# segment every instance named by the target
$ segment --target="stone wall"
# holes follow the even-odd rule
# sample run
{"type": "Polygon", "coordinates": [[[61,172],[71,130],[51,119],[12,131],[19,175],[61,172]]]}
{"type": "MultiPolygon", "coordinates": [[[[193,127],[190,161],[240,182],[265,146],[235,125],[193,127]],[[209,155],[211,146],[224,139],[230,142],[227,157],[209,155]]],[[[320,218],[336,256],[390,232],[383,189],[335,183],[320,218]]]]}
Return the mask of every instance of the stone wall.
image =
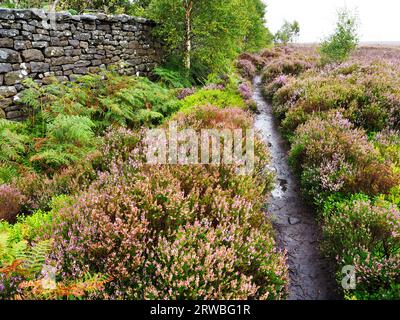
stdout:
{"type": "Polygon", "coordinates": [[[62,81],[72,81],[79,75],[98,72],[101,68],[115,64],[123,65],[123,72],[130,75],[148,76],[161,59],[161,47],[151,35],[151,30],[154,26],[154,22],[144,19],[125,15],[111,16],[103,14],[74,16],[68,13],[48,13],[37,9],[21,10],[0,9],[0,117],[17,120],[23,118],[22,106],[18,103],[18,93],[23,90],[22,79],[29,77],[41,84],[48,84],[54,77],[62,81]]]}

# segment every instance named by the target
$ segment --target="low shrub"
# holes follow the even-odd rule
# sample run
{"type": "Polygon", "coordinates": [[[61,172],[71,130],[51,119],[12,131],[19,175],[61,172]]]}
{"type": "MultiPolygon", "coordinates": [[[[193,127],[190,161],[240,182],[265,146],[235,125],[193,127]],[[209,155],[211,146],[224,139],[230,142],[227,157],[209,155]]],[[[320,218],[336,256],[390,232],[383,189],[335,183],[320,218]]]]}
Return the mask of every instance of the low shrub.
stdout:
{"type": "MultiPolygon", "coordinates": [[[[191,299],[227,298],[246,299],[250,298],[265,299],[283,298],[286,292],[287,274],[282,253],[276,251],[271,225],[266,219],[262,209],[266,193],[272,187],[272,175],[264,170],[269,158],[261,142],[256,145],[256,165],[253,175],[238,176],[234,165],[148,165],[142,162],[144,150],[137,133],[120,129],[106,134],[104,152],[114,156],[106,158],[111,162],[86,192],[80,195],[73,204],[60,210],[61,223],[55,225],[53,250],[49,257],[57,266],[60,275],[73,280],[88,272],[106,274],[113,279],[105,285],[105,292],[110,298],[161,299],[191,299]],[[210,251],[219,254],[209,255],[210,251]]],[[[174,118],[179,127],[186,128],[194,124],[194,129],[226,127],[230,129],[251,126],[252,121],[242,109],[235,110],[207,107],[194,109],[192,113],[181,113],[174,118]]]]}
{"type": "Polygon", "coordinates": [[[321,56],[321,63],[341,62],[349,58],[350,54],[354,51],[357,46],[359,41],[358,34],[358,21],[357,16],[352,14],[349,10],[345,9],[338,10],[338,15],[335,32],[331,35],[325,40],[324,40],[319,49],[321,56]]]}
{"type": "Polygon", "coordinates": [[[23,129],[23,125],[18,123],[3,119],[0,119],[0,163],[7,164],[16,162],[20,162],[25,154],[27,153],[28,149],[27,145],[28,137],[21,132],[23,129]]]}
{"type": "Polygon", "coordinates": [[[96,176],[96,168],[102,164],[99,158],[101,154],[95,151],[85,156],[73,165],[59,170],[50,177],[49,176],[32,172],[26,172],[13,181],[13,185],[26,197],[23,206],[23,212],[28,213],[39,209],[46,210],[49,208],[49,202],[53,197],[65,194],[74,195],[85,189],[96,176]]]}
{"type": "Polygon", "coordinates": [[[5,220],[11,222],[13,222],[20,211],[23,203],[25,199],[19,190],[9,185],[2,184],[4,185],[0,185],[0,221],[5,220]]]}
{"type": "Polygon", "coordinates": [[[243,82],[239,85],[238,89],[240,94],[241,94],[242,98],[246,100],[247,101],[251,99],[253,95],[253,92],[251,83],[247,82],[243,82]]]}
{"type": "Polygon", "coordinates": [[[45,119],[53,119],[59,115],[82,116],[88,117],[96,124],[95,133],[100,132],[110,125],[116,124],[137,127],[141,125],[156,125],[165,117],[176,111],[179,107],[178,101],[175,99],[174,92],[145,78],[121,76],[111,71],[104,71],[97,75],[86,75],[79,78],[74,83],[64,84],[56,82],[51,85],[41,88],[31,81],[24,82],[29,88],[22,93],[22,101],[35,109],[39,108],[45,115],[45,119]],[[151,110],[158,117],[148,117],[151,110]],[[43,101],[39,105],[38,101],[43,101]]]}
{"type": "Polygon", "coordinates": [[[304,191],[319,204],[326,194],[337,192],[353,193],[362,192],[372,195],[389,193],[392,188],[400,183],[399,173],[393,170],[393,165],[389,160],[381,161],[378,151],[368,139],[364,131],[359,129],[354,129],[353,125],[339,113],[328,113],[324,119],[313,117],[306,123],[298,128],[293,139],[290,157],[290,162],[302,176],[302,183],[304,191]]]}
{"type": "Polygon", "coordinates": [[[235,91],[231,90],[209,89],[201,89],[192,95],[186,97],[182,102],[182,106],[181,110],[190,112],[193,108],[198,107],[209,105],[217,106],[221,108],[234,107],[241,107],[245,109],[246,105],[239,93],[235,91]]]}
{"type": "Polygon", "coordinates": [[[283,258],[270,253],[274,251],[272,241],[261,230],[251,229],[246,233],[242,225],[230,223],[226,225],[222,224],[216,229],[206,220],[186,225],[177,230],[173,241],[169,241],[165,238],[160,239],[154,253],[147,263],[148,267],[156,280],[146,286],[144,294],[146,299],[197,299],[207,300],[234,299],[238,300],[257,299],[279,299],[283,298],[286,276],[283,258]],[[253,252],[259,252],[255,256],[253,252]]]}
{"type": "Polygon", "coordinates": [[[298,55],[283,55],[278,58],[270,61],[266,64],[262,72],[262,79],[264,83],[268,83],[272,81],[281,75],[285,75],[296,76],[300,74],[313,67],[313,60],[306,56],[298,55]]]}
{"type": "Polygon", "coordinates": [[[257,72],[257,68],[256,67],[251,60],[243,59],[241,59],[237,61],[237,65],[236,65],[239,72],[244,78],[251,80],[254,78],[257,72]]]}
{"type": "Polygon", "coordinates": [[[282,79],[278,77],[268,82],[264,87],[264,95],[273,102],[274,109],[281,120],[287,118],[284,124],[286,131],[293,132],[298,125],[304,123],[314,112],[323,112],[335,109],[343,109],[345,116],[357,126],[365,129],[370,132],[376,132],[386,129],[394,129],[398,128],[397,119],[398,108],[394,107],[397,99],[398,76],[389,75],[389,66],[382,64],[363,65],[355,63],[331,65],[319,71],[312,70],[303,74],[295,79],[282,84],[282,79]],[[299,118],[298,114],[303,114],[303,118],[299,118]]]}
{"type": "Polygon", "coordinates": [[[196,91],[196,88],[184,88],[179,90],[178,89],[177,96],[178,100],[182,100],[189,96],[193,95],[196,91]]]}
{"type": "Polygon", "coordinates": [[[347,296],[362,299],[399,299],[399,287],[395,284],[399,283],[400,236],[400,212],[397,206],[381,200],[374,202],[363,196],[356,195],[349,200],[336,203],[333,209],[325,210],[325,217],[323,230],[324,238],[324,250],[330,257],[335,257],[339,266],[354,265],[357,278],[356,292],[347,292],[347,296]]]}

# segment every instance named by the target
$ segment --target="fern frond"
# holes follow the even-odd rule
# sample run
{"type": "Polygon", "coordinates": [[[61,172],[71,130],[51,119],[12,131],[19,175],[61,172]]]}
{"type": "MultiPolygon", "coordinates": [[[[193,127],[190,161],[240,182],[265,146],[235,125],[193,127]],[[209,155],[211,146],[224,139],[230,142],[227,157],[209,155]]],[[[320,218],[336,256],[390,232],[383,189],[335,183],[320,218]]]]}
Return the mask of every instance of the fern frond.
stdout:
{"type": "Polygon", "coordinates": [[[41,241],[32,246],[31,248],[18,256],[17,255],[17,259],[23,261],[23,267],[33,273],[37,273],[41,271],[46,261],[46,259],[51,249],[52,244],[50,240],[44,240],[46,241],[41,241]]]}

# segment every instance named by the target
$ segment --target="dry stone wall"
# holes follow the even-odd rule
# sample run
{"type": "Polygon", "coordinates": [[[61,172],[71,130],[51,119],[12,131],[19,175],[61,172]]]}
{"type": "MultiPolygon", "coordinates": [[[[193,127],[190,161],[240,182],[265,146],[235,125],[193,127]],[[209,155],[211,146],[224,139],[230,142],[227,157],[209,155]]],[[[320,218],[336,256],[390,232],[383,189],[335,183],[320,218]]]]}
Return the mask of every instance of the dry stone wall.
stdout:
{"type": "Polygon", "coordinates": [[[24,117],[18,94],[24,88],[22,84],[23,79],[29,77],[41,84],[47,84],[55,78],[61,81],[73,81],[77,76],[100,71],[104,67],[117,64],[122,68],[125,74],[133,75],[148,76],[161,59],[161,45],[151,36],[151,29],[156,25],[151,21],[141,18],[122,15],[111,16],[103,14],[74,16],[68,13],[51,13],[33,9],[26,10],[0,9],[0,117],[18,120],[24,117]]]}

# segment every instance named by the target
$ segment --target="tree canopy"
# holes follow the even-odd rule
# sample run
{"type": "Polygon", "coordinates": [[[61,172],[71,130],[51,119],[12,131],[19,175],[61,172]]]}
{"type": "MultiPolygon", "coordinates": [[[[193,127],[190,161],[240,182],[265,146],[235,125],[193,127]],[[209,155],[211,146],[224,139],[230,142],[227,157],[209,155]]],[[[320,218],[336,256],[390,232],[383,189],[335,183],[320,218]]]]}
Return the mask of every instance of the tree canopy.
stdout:
{"type": "Polygon", "coordinates": [[[322,59],[322,63],[341,62],[346,60],[354,49],[356,48],[359,41],[358,30],[358,18],[357,14],[354,14],[346,8],[338,10],[338,16],[336,26],[334,33],[325,39],[321,44],[319,49],[322,59]]]}
{"type": "Polygon", "coordinates": [[[291,22],[285,21],[281,28],[278,31],[275,35],[274,38],[275,43],[287,44],[295,41],[298,37],[300,33],[300,26],[298,22],[296,21],[291,22]]]}
{"type": "Polygon", "coordinates": [[[267,45],[270,35],[264,24],[265,6],[261,0],[225,0],[222,5],[220,0],[151,0],[145,11],[147,16],[160,24],[156,31],[167,46],[169,54],[180,58],[185,69],[193,69],[193,63],[206,67],[211,71],[216,71],[224,66],[242,50],[252,51],[267,45]]]}

